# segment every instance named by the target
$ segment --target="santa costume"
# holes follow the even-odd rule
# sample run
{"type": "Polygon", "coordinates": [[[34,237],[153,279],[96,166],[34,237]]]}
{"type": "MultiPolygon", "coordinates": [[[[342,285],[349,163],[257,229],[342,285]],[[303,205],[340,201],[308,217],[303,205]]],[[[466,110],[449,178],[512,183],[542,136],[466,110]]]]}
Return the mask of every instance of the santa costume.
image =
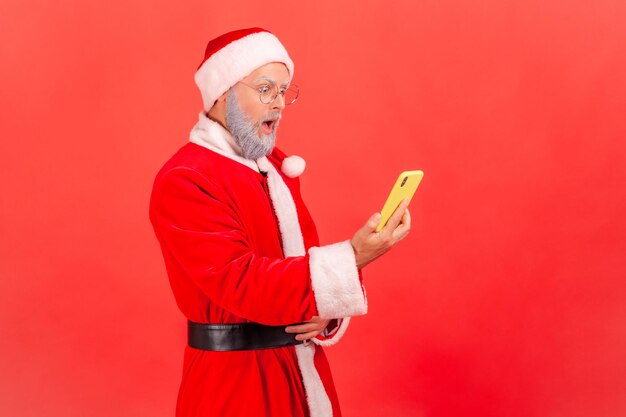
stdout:
{"type": "Polygon", "coordinates": [[[293,63],[282,45],[273,34],[263,29],[254,28],[227,33],[209,42],[204,59],[194,77],[203,97],[204,109],[191,132],[190,141],[179,149],[161,168],[155,179],[150,202],[150,218],[162,250],[169,279],[178,307],[188,320],[196,323],[229,324],[255,322],[263,325],[282,326],[309,321],[313,316],[332,319],[325,331],[307,344],[252,350],[211,351],[185,346],[182,378],[176,408],[176,417],[250,417],[337,417],[341,415],[331,374],[323,347],[336,343],[346,331],[350,317],[367,313],[367,301],[350,240],[320,247],[315,225],[300,195],[299,176],[304,168],[304,161],[296,156],[288,157],[275,147],[272,153],[255,161],[243,158],[235,138],[220,124],[208,118],[207,113],[216,99],[237,82],[261,66],[273,62],[285,63],[293,79],[293,63]]]}

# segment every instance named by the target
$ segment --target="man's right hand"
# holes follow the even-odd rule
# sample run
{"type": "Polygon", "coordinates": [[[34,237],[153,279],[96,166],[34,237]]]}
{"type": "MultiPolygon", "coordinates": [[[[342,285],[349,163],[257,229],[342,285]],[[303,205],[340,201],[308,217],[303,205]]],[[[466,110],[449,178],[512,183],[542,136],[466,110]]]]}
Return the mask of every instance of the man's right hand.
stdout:
{"type": "Polygon", "coordinates": [[[380,213],[375,213],[367,222],[363,227],[356,232],[351,241],[355,254],[357,267],[360,269],[371,262],[384,254],[399,242],[407,236],[410,230],[410,214],[408,208],[408,199],[405,198],[396,209],[385,226],[378,232],[374,232],[381,219],[380,213]]]}

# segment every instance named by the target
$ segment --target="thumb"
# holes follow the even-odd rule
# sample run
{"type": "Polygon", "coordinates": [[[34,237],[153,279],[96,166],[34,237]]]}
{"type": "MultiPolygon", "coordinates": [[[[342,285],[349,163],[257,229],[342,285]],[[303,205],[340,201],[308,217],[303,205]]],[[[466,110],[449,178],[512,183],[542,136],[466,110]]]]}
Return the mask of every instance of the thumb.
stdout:
{"type": "Polygon", "coordinates": [[[379,213],[374,213],[368,220],[364,228],[365,229],[369,231],[374,231],[380,222],[381,218],[381,214],[379,213]]]}

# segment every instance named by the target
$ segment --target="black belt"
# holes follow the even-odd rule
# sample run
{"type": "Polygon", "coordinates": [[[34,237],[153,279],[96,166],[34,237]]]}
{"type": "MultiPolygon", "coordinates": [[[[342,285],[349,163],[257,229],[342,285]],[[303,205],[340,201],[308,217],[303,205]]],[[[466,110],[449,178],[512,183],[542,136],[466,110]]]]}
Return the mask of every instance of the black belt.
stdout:
{"type": "Polygon", "coordinates": [[[188,345],[192,348],[215,351],[248,350],[253,350],[282,347],[301,344],[304,342],[295,339],[296,333],[285,333],[286,326],[269,326],[251,322],[247,323],[233,324],[206,324],[196,323],[188,320],[188,345]]]}

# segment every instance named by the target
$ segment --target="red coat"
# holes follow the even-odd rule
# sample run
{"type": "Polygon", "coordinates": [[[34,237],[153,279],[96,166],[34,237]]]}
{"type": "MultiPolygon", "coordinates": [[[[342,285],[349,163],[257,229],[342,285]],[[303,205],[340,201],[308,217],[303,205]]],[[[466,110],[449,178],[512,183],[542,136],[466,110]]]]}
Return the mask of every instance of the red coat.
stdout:
{"type": "MultiPolygon", "coordinates": [[[[328,318],[337,318],[334,339],[341,337],[350,316],[366,313],[365,292],[346,294],[344,286],[335,283],[347,275],[354,277],[355,266],[351,265],[346,242],[320,248],[315,225],[301,198],[299,179],[280,174],[292,197],[306,253],[300,256],[284,256],[285,238],[276,221],[286,216],[269,195],[268,178],[233,158],[194,143],[186,143],[162,168],[155,178],[150,205],[150,218],[161,246],[170,282],[178,307],[187,319],[201,323],[240,323],[250,321],[270,325],[285,325],[307,321],[316,315],[328,318]],[[337,260],[345,265],[334,268],[337,260]]],[[[302,356],[294,346],[263,350],[218,352],[200,350],[185,346],[183,373],[175,416],[286,417],[341,415],[329,366],[321,344],[333,344],[320,335],[309,348],[313,359],[309,370],[302,356]]],[[[278,173],[285,155],[276,148],[268,158],[278,173]]],[[[360,285],[361,272],[357,272],[358,285],[351,277],[350,286],[360,285]]]]}

